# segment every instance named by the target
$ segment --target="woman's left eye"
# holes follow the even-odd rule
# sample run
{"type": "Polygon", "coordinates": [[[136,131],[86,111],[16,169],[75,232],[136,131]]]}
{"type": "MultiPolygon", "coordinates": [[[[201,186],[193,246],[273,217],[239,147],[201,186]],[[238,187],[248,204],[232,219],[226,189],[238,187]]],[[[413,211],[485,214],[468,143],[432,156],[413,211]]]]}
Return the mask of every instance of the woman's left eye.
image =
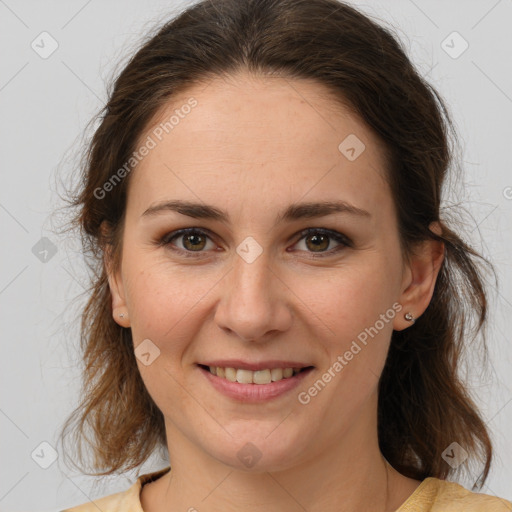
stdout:
{"type": "MultiPolygon", "coordinates": [[[[338,232],[321,228],[309,228],[299,233],[300,238],[294,245],[298,244],[304,240],[306,252],[310,252],[312,257],[323,257],[325,254],[330,255],[341,250],[346,247],[351,247],[352,243],[350,239],[338,232]],[[339,245],[331,249],[327,250],[331,245],[332,239],[339,245]]],[[[197,256],[193,253],[203,253],[208,245],[208,240],[214,246],[209,249],[216,247],[209,234],[202,229],[194,228],[187,228],[170,233],[164,236],[161,240],[159,245],[168,246],[174,250],[183,254],[187,257],[192,257],[197,256]],[[181,243],[182,247],[176,247],[173,241],[177,238],[181,243]]]]}
{"type": "Polygon", "coordinates": [[[300,233],[301,237],[297,243],[300,243],[303,239],[307,248],[321,249],[319,251],[306,251],[311,252],[313,257],[323,257],[324,254],[331,255],[341,250],[346,247],[351,247],[352,243],[350,239],[338,232],[320,228],[309,228],[300,233]],[[331,244],[332,239],[339,245],[329,250],[327,249],[331,244]]]}

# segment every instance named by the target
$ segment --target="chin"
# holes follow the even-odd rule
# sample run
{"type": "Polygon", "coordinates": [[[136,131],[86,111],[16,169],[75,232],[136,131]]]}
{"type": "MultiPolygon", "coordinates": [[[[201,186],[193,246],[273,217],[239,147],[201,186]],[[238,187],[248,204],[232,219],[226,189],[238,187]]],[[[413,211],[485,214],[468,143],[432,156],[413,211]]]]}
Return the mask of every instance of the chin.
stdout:
{"type": "Polygon", "coordinates": [[[296,431],[295,436],[284,428],[278,433],[279,427],[273,431],[265,422],[265,428],[260,427],[256,430],[244,429],[244,433],[239,435],[235,434],[231,431],[232,437],[226,435],[227,439],[220,441],[213,446],[205,447],[217,460],[237,470],[257,473],[262,472],[275,472],[285,470],[298,463],[300,459],[304,457],[306,441],[296,431]]]}

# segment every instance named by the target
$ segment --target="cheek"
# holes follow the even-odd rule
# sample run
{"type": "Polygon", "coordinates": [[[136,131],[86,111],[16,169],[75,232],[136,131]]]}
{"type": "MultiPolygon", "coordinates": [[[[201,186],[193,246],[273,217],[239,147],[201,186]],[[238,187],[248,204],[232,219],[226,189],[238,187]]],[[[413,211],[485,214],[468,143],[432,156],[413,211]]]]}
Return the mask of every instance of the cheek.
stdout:
{"type": "Polygon", "coordinates": [[[395,299],[396,281],[397,277],[387,264],[387,260],[374,253],[355,257],[345,265],[327,272],[316,269],[310,272],[293,278],[293,292],[301,300],[296,303],[302,303],[307,307],[304,314],[316,322],[325,334],[325,339],[332,339],[335,344],[340,340],[355,337],[367,327],[372,326],[392,305],[395,299]]]}
{"type": "Polygon", "coordinates": [[[147,261],[126,265],[127,285],[127,300],[129,304],[132,333],[136,344],[146,338],[150,338],[163,349],[167,350],[178,345],[179,338],[184,334],[183,330],[194,329],[199,326],[199,322],[191,320],[201,308],[201,300],[215,285],[219,278],[195,268],[180,268],[158,260],[152,261],[147,257],[147,261]],[[172,347],[167,342],[169,338],[173,340],[172,347]]]}
{"type": "Polygon", "coordinates": [[[321,393],[323,397],[316,402],[318,407],[328,407],[328,403],[335,403],[343,409],[357,407],[375,390],[386,359],[393,327],[393,320],[401,306],[395,303],[395,292],[397,275],[389,265],[390,260],[383,257],[381,252],[369,252],[351,261],[355,263],[318,278],[301,278],[299,286],[293,290],[309,308],[309,312],[305,313],[314,323],[311,333],[323,333],[313,342],[317,347],[321,346],[325,356],[320,378],[319,389],[324,385],[330,390],[321,393]]]}
{"type": "Polygon", "coordinates": [[[318,416],[325,415],[324,422],[338,425],[338,415],[341,410],[345,418],[353,416],[375,392],[386,360],[393,327],[393,320],[397,313],[392,296],[382,281],[385,274],[381,272],[364,272],[365,279],[353,274],[332,279],[324,285],[323,292],[318,295],[310,293],[310,297],[303,302],[315,305],[311,308],[315,315],[309,314],[309,318],[318,317],[311,333],[320,332],[324,333],[312,343],[318,347],[322,347],[325,356],[317,379],[309,389],[300,389],[306,394],[301,396],[305,402],[311,399],[312,408],[318,416]]]}

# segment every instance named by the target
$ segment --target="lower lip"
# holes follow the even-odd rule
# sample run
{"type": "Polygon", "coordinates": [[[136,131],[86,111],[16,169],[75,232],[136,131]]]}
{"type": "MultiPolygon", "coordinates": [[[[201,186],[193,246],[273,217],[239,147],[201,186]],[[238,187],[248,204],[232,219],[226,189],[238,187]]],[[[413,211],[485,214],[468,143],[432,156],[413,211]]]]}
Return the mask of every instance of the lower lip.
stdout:
{"type": "Polygon", "coordinates": [[[302,371],[294,376],[266,384],[245,384],[236,382],[232,382],[227,379],[213,375],[210,371],[198,366],[199,370],[208,380],[216,390],[231,398],[241,401],[248,402],[260,402],[272,399],[285,394],[299,385],[302,381],[314,368],[312,367],[302,371]]]}

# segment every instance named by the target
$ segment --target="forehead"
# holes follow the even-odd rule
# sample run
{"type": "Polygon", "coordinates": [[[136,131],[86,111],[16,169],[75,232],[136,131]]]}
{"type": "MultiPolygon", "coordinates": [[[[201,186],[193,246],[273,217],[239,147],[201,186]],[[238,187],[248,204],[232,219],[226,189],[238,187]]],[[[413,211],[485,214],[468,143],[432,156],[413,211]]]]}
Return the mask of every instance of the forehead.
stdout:
{"type": "Polygon", "coordinates": [[[232,204],[236,196],[246,204],[263,204],[266,198],[278,208],[308,195],[307,199],[348,199],[365,209],[375,209],[375,203],[390,199],[385,180],[386,165],[382,143],[358,117],[333,96],[331,91],[314,81],[240,74],[235,76],[217,77],[193,86],[173,98],[160,110],[139,140],[139,146],[151,138],[153,147],[137,165],[131,177],[130,189],[137,190],[136,198],[131,192],[131,203],[141,213],[150,203],[176,197],[232,204]]]}

